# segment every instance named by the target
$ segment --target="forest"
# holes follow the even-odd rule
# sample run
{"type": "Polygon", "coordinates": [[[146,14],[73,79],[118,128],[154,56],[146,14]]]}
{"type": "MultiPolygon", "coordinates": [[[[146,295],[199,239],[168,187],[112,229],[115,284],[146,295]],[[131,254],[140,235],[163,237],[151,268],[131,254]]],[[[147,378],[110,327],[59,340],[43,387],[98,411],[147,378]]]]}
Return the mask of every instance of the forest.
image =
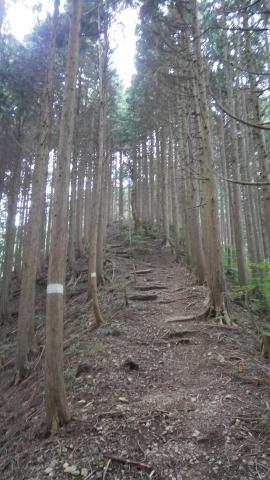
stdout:
{"type": "Polygon", "coordinates": [[[66,0],[53,0],[53,12],[37,24],[21,43],[10,30],[5,19],[11,0],[0,0],[0,430],[0,476],[4,479],[42,480],[46,478],[125,479],[184,480],[225,479],[245,480],[270,479],[270,367],[270,21],[270,0],[66,0]],[[131,83],[126,88],[113,63],[112,26],[125,9],[137,10],[135,68],[131,83]]]}

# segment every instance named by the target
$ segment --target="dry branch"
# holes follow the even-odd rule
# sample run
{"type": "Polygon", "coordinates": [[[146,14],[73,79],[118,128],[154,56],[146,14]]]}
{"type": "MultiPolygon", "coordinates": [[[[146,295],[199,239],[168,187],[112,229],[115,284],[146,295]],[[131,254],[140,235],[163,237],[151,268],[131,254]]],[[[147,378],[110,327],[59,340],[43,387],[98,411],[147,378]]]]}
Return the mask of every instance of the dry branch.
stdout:
{"type": "Polygon", "coordinates": [[[153,471],[154,470],[153,466],[141,462],[123,458],[124,457],[119,457],[111,455],[103,455],[107,458],[113,461],[114,461],[130,465],[133,465],[139,467],[139,468],[153,471]]]}
{"type": "Polygon", "coordinates": [[[153,285],[147,284],[149,285],[145,285],[137,286],[136,288],[141,291],[157,290],[168,289],[168,287],[164,285],[152,284],[153,285]]]}
{"type": "Polygon", "coordinates": [[[270,131],[270,127],[268,127],[263,124],[255,124],[251,122],[238,117],[231,112],[226,109],[223,105],[221,105],[211,91],[210,93],[216,104],[219,109],[220,109],[230,117],[237,121],[238,122],[250,127],[258,129],[266,130],[270,131]]]}
{"type": "Polygon", "coordinates": [[[138,275],[142,275],[147,274],[152,272],[152,269],[147,269],[143,270],[138,270],[136,271],[135,269],[135,272],[132,272],[133,274],[138,275]]]}
{"type": "Polygon", "coordinates": [[[128,300],[139,301],[149,301],[154,300],[158,298],[158,295],[156,294],[133,294],[135,295],[130,295],[128,296],[128,300]]]}

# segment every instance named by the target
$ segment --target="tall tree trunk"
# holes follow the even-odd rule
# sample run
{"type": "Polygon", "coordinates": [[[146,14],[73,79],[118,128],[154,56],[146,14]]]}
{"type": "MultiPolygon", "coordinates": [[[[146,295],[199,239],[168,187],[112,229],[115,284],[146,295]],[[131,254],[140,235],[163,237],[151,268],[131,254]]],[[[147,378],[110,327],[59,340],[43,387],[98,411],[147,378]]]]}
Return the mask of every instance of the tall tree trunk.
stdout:
{"type": "MultiPolygon", "coordinates": [[[[20,182],[21,150],[20,148],[16,155],[13,172],[10,181],[8,196],[8,203],[4,250],[3,270],[1,290],[0,307],[0,323],[4,323],[8,317],[8,308],[9,294],[12,270],[14,254],[14,250],[16,231],[15,221],[16,217],[20,182]]],[[[20,132],[18,137],[20,140],[20,132]]]]}
{"type": "MultiPolygon", "coordinates": [[[[261,107],[259,97],[256,91],[257,89],[255,72],[257,71],[256,58],[252,50],[248,17],[248,5],[247,0],[242,1],[244,15],[243,18],[243,22],[245,43],[246,61],[249,73],[250,93],[251,105],[253,116],[253,123],[258,124],[262,123],[261,107]]],[[[270,159],[269,152],[267,151],[265,139],[264,130],[255,128],[253,131],[254,138],[257,146],[258,154],[258,158],[260,163],[261,177],[261,182],[269,182],[269,163],[270,159]]],[[[266,185],[261,189],[263,190],[264,208],[266,229],[268,238],[267,240],[268,246],[270,241],[270,185],[266,185]]]]}
{"type": "Polygon", "coordinates": [[[52,216],[53,220],[52,225],[48,277],[46,313],[46,348],[45,381],[46,421],[48,431],[53,432],[57,430],[59,426],[68,422],[70,418],[66,395],[63,368],[63,315],[64,301],[63,294],[65,278],[67,247],[68,206],[69,188],[70,166],[74,125],[74,117],[78,63],[81,8],[81,0],[71,0],[71,14],[67,58],[63,103],[60,126],[55,193],[52,216]]]}
{"type": "Polygon", "coordinates": [[[161,159],[162,181],[162,211],[163,233],[163,245],[166,247],[170,246],[169,237],[170,237],[169,228],[169,221],[168,198],[169,198],[168,191],[168,176],[167,153],[167,139],[165,129],[165,127],[162,127],[161,136],[161,143],[160,147],[161,155],[161,159]]]}
{"type": "Polygon", "coordinates": [[[100,326],[103,322],[102,316],[97,295],[98,291],[97,284],[97,249],[98,229],[101,201],[102,171],[104,159],[105,141],[105,120],[106,98],[106,82],[107,66],[108,44],[108,28],[106,17],[102,26],[101,22],[101,0],[98,1],[98,22],[99,44],[99,126],[98,149],[97,163],[96,182],[96,190],[93,205],[92,223],[91,228],[89,261],[90,265],[90,279],[89,277],[91,295],[93,303],[93,308],[95,317],[96,327],[100,326]]]}
{"type": "Polygon", "coordinates": [[[137,231],[140,225],[140,218],[138,206],[138,187],[137,189],[138,184],[137,179],[138,175],[138,171],[137,156],[136,148],[134,148],[133,153],[133,164],[131,170],[132,189],[131,194],[131,202],[132,216],[134,224],[134,228],[136,232],[137,231]]]}
{"type": "MultiPolygon", "coordinates": [[[[241,192],[239,184],[234,183],[232,186],[233,190],[233,217],[235,237],[239,284],[245,287],[248,283],[248,278],[245,247],[244,242],[243,223],[241,207],[241,192]]],[[[232,118],[229,123],[230,129],[230,149],[233,179],[239,181],[240,179],[240,173],[239,160],[237,136],[237,130],[236,121],[232,118]]],[[[231,72],[228,40],[226,34],[223,34],[224,48],[225,72],[225,76],[227,92],[227,98],[228,108],[234,115],[235,111],[235,104],[233,96],[233,88],[231,72]]],[[[223,15],[223,26],[226,27],[226,22],[225,5],[222,1],[223,15]]]]}
{"type": "Polygon", "coordinates": [[[198,101],[200,109],[201,133],[202,142],[201,165],[203,201],[203,205],[202,209],[203,215],[202,223],[203,229],[203,242],[206,265],[206,275],[211,297],[211,303],[218,313],[224,311],[224,297],[225,283],[220,245],[217,206],[216,189],[213,166],[213,157],[210,133],[209,108],[207,100],[206,87],[200,41],[200,33],[198,28],[197,11],[197,1],[194,0],[192,12],[193,22],[194,48],[195,57],[194,66],[194,71],[198,88],[198,101]]]}
{"type": "Polygon", "coordinates": [[[41,221],[43,217],[43,202],[44,192],[46,188],[46,178],[49,144],[49,137],[52,113],[51,114],[53,87],[53,70],[57,27],[59,12],[59,0],[55,0],[54,7],[54,13],[50,44],[48,55],[45,85],[43,95],[38,150],[34,167],[32,186],[32,195],[27,232],[25,238],[24,252],[22,272],[21,289],[17,333],[16,372],[16,383],[20,382],[26,373],[26,364],[28,355],[35,342],[34,321],[35,298],[36,284],[35,286],[38,263],[40,242],[41,226],[41,221]]]}
{"type": "Polygon", "coordinates": [[[170,128],[169,149],[169,154],[168,158],[169,162],[169,168],[171,184],[172,200],[172,208],[173,226],[175,246],[175,250],[176,262],[179,263],[180,261],[180,233],[179,210],[179,206],[178,193],[176,188],[175,169],[175,146],[173,140],[173,133],[170,128]]]}
{"type": "Polygon", "coordinates": [[[123,155],[122,151],[120,151],[119,158],[119,219],[120,223],[122,223],[124,219],[124,199],[123,180],[123,155]]]}

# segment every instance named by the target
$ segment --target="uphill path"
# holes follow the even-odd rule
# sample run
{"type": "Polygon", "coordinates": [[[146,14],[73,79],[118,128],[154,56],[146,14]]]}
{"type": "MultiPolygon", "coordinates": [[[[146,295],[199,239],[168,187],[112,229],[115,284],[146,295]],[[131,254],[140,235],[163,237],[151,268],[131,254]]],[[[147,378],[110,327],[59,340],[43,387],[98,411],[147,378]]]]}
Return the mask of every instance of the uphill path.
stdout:
{"type": "Polygon", "coordinates": [[[62,480],[76,478],[109,480],[140,479],[171,480],[249,480],[270,478],[270,400],[269,396],[270,374],[269,366],[261,356],[255,326],[256,320],[252,314],[238,305],[232,305],[231,314],[239,327],[231,329],[219,325],[214,319],[200,316],[207,294],[207,288],[197,284],[193,275],[182,265],[176,264],[170,249],[162,248],[160,239],[149,236],[129,238],[116,230],[110,239],[106,254],[106,277],[112,279],[99,292],[105,323],[98,331],[91,331],[90,305],[87,299],[87,278],[82,258],[80,264],[78,277],[67,282],[67,298],[65,316],[65,373],[69,398],[72,408],[72,421],[55,436],[47,438],[43,436],[44,426],[43,365],[44,361],[43,337],[45,285],[39,285],[37,316],[39,320],[40,352],[32,362],[30,376],[17,388],[12,381],[12,359],[15,344],[16,298],[13,319],[1,340],[0,401],[0,479],[40,480],[51,478],[62,480]]]}

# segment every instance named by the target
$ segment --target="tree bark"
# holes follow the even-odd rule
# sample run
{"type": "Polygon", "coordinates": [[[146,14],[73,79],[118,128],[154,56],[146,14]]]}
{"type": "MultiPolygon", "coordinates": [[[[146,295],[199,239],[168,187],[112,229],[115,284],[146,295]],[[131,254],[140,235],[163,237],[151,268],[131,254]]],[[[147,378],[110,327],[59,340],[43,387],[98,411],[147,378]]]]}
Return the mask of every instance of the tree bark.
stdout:
{"type": "Polygon", "coordinates": [[[16,383],[19,383],[25,375],[27,358],[31,349],[35,347],[35,334],[34,317],[35,303],[36,279],[39,255],[41,228],[41,223],[43,216],[43,202],[44,192],[46,188],[46,179],[47,165],[49,150],[49,138],[52,116],[53,70],[57,27],[59,12],[59,0],[55,0],[54,7],[54,13],[49,50],[48,53],[46,75],[42,101],[42,106],[40,122],[40,132],[38,146],[38,150],[34,167],[32,186],[32,194],[28,225],[25,239],[22,271],[21,290],[19,305],[19,309],[17,333],[16,370],[16,383]]]}
{"type": "Polygon", "coordinates": [[[71,13],[64,92],[62,112],[61,116],[55,191],[52,216],[52,225],[48,277],[46,312],[46,347],[45,380],[46,420],[48,431],[55,432],[59,426],[68,422],[70,418],[66,395],[63,368],[63,312],[64,302],[63,293],[65,278],[67,247],[68,201],[70,169],[70,163],[74,125],[74,117],[78,63],[81,8],[81,0],[71,0],[71,13]]]}
{"type": "Polygon", "coordinates": [[[103,26],[101,22],[101,0],[98,1],[98,23],[99,45],[99,128],[98,151],[97,161],[96,182],[96,190],[93,205],[93,210],[90,241],[90,253],[89,257],[90,271],[90,276],[89,281],[95,319],[95,326],[98,327],[103,323],[103,320],[97,295],[98,291],[97,284],[97,245],[99,218],[101,203],[102,171],[104,161],[105,139],[105,130],[106,92],[107,57],[108,53],[108,29],[107,20],[105,17],[103,26]]]}

